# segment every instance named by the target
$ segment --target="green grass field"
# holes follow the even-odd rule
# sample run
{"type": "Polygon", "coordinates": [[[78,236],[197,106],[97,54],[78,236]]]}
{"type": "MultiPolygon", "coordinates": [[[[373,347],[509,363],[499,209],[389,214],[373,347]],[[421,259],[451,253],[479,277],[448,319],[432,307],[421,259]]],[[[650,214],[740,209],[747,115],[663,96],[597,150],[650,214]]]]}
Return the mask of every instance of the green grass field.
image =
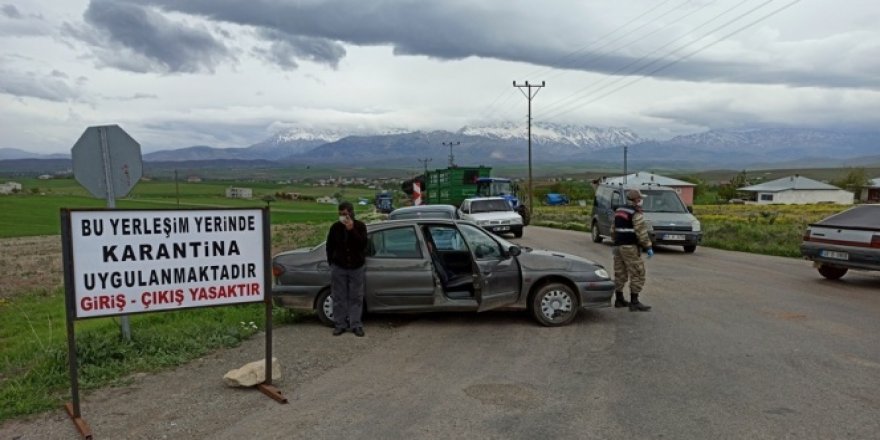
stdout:
{"type": "MultiPolygon", "coordinates": [[[[149,181],[139,183],[128,197],[117,199],[116,207],[120,209],[176,209],[242,207],[264,207],[265,203],[261,197],[282,192],[295,192],[312,197],[331,196],[340,192],[344,199],[355,201],[360,197],[371,198],[376,192],[365,188],[345,188],[246,182],[182,183],[149,181]],[[231,185],[252,188],[255,196],[249,200],[225,198],[225,189],[231,185]]],[[[106,208],[106,200],[91,197],[74,179],[53,179],[47,180],[25,179],[19,181],[24,186],[21,194],[0,196],[0,237],[12,237],[60,234],[60,208],[106,208]]],[[[335,219],[336,205],[279,199],[270,203],[272,224],[305,223],[318,223],[335,219]]],[[[356,211],[372,210],[371,206],[357,207],[356,211]]]]}

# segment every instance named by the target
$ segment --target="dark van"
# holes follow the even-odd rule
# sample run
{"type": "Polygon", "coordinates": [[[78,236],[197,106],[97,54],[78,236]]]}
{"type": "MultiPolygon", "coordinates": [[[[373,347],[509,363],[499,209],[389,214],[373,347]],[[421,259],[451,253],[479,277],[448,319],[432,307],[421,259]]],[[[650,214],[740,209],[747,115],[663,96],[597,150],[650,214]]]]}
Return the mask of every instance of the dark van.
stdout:
{"type": "Polygon", "coordinates": [[[694,252],[702,237],[700,222],[692,214],[690,210],[681,200],[676,191],[671,188],[653,185],[630,186],[613,184],[599,184],[596,188],[596,193],[593,205],[590,228],[593,242],[600,243],[606,237],[610,238],[614,212],[618,207],[626,204],[625,191],[629,189],[638,189],[644,196],[642,208],[647,222],[653,243],[663,245],[679,245],[688,253],[694,252]]]}

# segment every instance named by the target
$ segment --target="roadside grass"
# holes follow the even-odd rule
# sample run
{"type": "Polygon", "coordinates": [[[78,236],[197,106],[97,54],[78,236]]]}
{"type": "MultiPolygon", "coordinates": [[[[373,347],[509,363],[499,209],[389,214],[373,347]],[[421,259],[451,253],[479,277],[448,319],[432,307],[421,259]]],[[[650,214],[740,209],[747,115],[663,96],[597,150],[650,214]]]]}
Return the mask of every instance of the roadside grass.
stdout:
{"type": "MultiPolygon", "coordinates": [[[[235,346],[264,328],[264,306],[260,304],[239,305],[131,315],[132,341],[121,340],[117,317],[80,320],[75,323],[81,388],[87,390],[126,383],[135,372],[151,372],[180,365],[221,348],[235,346]]],[[[67,351],[64,295],[60,268],[50,268],[49,276],[55,279],[54,287],[33,289],[0,298],[0,383],[0,421],[57,408],[69,399],[70,390],[67,351]]],[[[273,253],[316,244],[323,240],[329,224],[294,224],[273,225],[272,240],[273,253]]],[[[286,309],[274,308],[273,321],[276,326],[295,322],[299,317],[286,309]]]]}
{"type": "MultiPolygon", "coordinates": [[[[804,230],[809,224],[849,208],[846,206],[823,204],[813,205],[694,205],[694,214],[701,222],[703,233],[702,245],[714,248],[770,255],[792,257],[800,257],[800,246],[804,230]]],[[[576,206],[538,206],[532,216],[532,224],[542,226],[587,232],[590,219],[591,208],[576,206]]]]}
{"type": "MultiPolygon", "coordinates": [[[[264,307],[260,304],[243,305],[136,315],[131,316],[132,340],[127,342],[121,339],[117,318],[104,318],[76,321],[75,328],[80,385],[85,390],[125,382],[125,377],[136,371],[153,371],[181,364],[219,348],[232,347],[264,328],[264,307]]],[[[0,363],[0,409],[0,421],[58,407],[69,398],[69,382],[64,295],[61,288],[50,292],[36,292],[5,300],[0,305],[0,317],[3,323],[0,335],[3,347],[0,363]]],[[[277,324],[291,322],[293,315],[278,309],[277,324]]]]}

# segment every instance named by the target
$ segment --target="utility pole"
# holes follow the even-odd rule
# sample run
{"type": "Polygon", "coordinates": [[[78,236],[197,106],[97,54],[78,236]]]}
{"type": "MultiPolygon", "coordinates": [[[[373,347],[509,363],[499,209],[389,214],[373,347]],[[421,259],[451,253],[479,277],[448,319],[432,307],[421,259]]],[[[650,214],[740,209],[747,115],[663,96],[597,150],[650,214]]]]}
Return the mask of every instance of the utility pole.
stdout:
{"type": "Polygon", "coordinates": [[[454,163],[454,158],[452,150],[452,146],[455,146],[460,145],[460,141],[455,141],[457,142],[443,142],[441,143],[445,146],[449,146],[450,151],[449,156],[449,167],[451,168],[455,166],[454,163]]]}
{"type": "Polygon", "coordinates": [[[429,158],[424,158],[426,159],[417,159],[419,162],[423,164],[424,170],[424,178],[427,179],[427,174],[428,170],[427,169],[427,164],[433,159],[429,158]]]}
{"type": "Polygon", "coordinates": [[[533,190],[532,167],[531,136],[531,124],[532,120],[531,113],[531,103],[541,88],[545,87],[545,81],[542,81],[540,85],[530,84],[527,80],[522,84],[518,84],[513,80],[513,86],[519,88],[520,90],[528,100],[528,207],[530,211],[534,212],[532,198],[533,190]],[[524,87],[528,91],[523,91],[524,87]],[[535,89],[533,94],[532,89],[535,89]]]}
{"type": "Polygon", "coordinates": [[[626,184],[627,182],[627,173],[628,175],[627,168],[627,162],[628,146],[624,145],[624,162],[623,175],[624,175],[623,179],[623,183],[626,184]]]}

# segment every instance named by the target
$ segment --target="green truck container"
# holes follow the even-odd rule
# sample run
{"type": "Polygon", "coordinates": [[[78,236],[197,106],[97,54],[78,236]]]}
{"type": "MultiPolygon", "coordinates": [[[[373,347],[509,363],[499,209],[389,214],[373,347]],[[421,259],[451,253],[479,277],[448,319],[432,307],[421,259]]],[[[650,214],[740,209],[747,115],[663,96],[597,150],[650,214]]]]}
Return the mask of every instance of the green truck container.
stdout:
{"type": "Polygon", "coordinates": [[[422,197],[425,204],[448,204],[459,206],[464,199],[477,196],[477,179],[489,177],[491,172],[491,167],[478,167],[455,167],[430,171],[427,174],[422,197]]]}

